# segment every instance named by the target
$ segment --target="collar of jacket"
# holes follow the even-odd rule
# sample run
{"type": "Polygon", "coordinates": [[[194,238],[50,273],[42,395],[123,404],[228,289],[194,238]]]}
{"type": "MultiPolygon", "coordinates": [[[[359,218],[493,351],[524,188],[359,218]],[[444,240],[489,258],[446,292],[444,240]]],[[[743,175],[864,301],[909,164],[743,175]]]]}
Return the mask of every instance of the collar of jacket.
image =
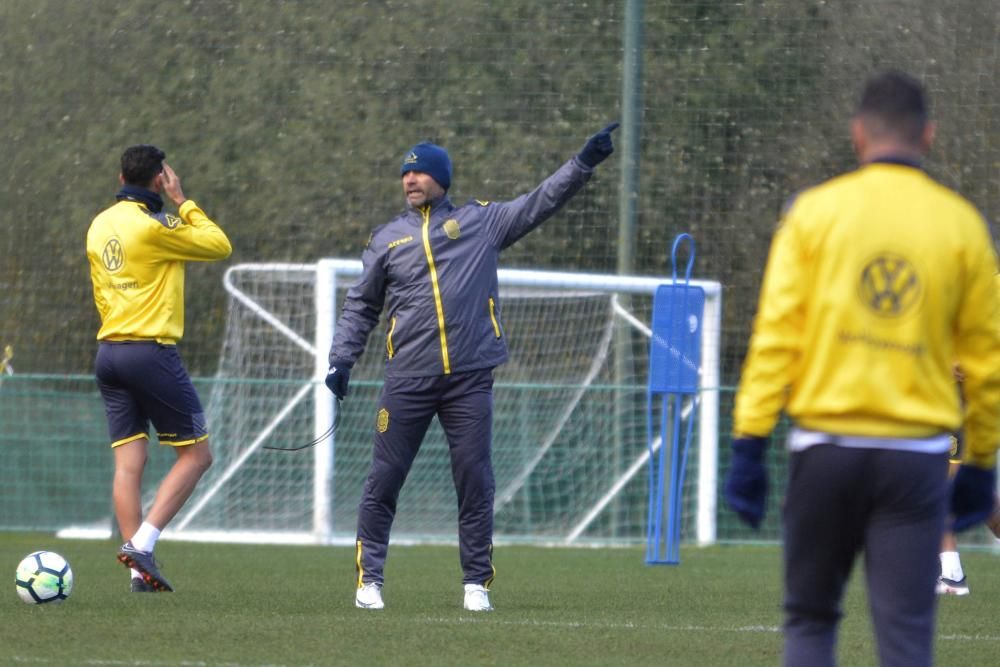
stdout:
{"type": "Polygon", "coordinates": [[[163,201],[159,194],[142,187],[125,184],[121,189],[116,196],[116,201],[131,201],[143,204],[153,213],[158,213],[162,211],[163,207],[163,201]]]}
{"type": "Polygon", "coordinates": [[[889,164],[913,167],[917,169],[922,169],[922,165],[919,159],[911,157],[888,155],[884,156],[878,157],[869,162],[869,164],[879,163],[884,164],[889,164]]]}
{"type": "MultiPolygon", "coordinates": [[[[449,210],[452,208],[451,203],[446,194],[439,199],[430,204],[430,211],[432,215],[441,210],[449,210]]],[[[410,206],[410,212],[417,214],[418,216],[422,215],[424,207],[414,207],[410,206]]]]}

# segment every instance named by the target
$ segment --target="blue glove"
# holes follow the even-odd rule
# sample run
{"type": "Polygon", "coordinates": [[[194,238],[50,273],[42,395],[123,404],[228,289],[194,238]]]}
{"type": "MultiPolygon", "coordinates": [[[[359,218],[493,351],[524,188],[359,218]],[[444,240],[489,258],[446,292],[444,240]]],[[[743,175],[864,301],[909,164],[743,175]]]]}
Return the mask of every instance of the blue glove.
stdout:
{"type": "Polygon", "coordinates": [[[952,529],[955,533],[971,528],[987,519],[991,514],[995,505],[997,476],[995,468],[987,470],[974,465],[962,464],[958,469],[951,482],[950,495],[953,520],[952,529]]]}
{"type": "Polygon", "coordinates": [[[768,483],[767,472],[764,463],[764,453],[768,444],[768,438],[751,436],[734,439],[731,445],[732,453],[729,470],[724,487],[724,498],[731,509],[736,512],[742,521],[757,529],[765,514],[768,483]]]}
{"type": "Polygon", "coordinates": [[[579,160],[585,165],[590,168],[594,168],[612,154],[614,149],[611,133],[620,126],[618,122],[614,122],[590,138],[578,155],[579,160]]]}
{"type": "Polygon", "coordinates": [[[343,400],[347,396],[351,369],[353,364],[344,360],[332,359],[328,373],[325,379],[325,383],[331,392],[335,395],[337,399],[343,400]]]}

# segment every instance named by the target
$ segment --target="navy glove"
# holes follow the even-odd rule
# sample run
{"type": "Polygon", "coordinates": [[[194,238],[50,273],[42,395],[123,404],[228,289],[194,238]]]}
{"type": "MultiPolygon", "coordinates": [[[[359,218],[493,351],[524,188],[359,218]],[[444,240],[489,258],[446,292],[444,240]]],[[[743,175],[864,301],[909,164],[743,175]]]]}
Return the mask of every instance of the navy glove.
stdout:
{"type": "Polygon", "coordinates": [[[768,438],[751,436],[734,439],[731,444],[732,454],[729,471],[724,485],[724,496],[727,504],[745,522],[756,530],[765,514],[768,483],[767,472],[764,463],[764,453],[768,444],[768,438]]]}
{"type": "Polygon", "coordinates": [[[590,138],[578,155],[579,160],[585,165],[590,168],[594,168],[612,154],[614,149],[611,133],[620,126],[618,122],[614,122],[590,138]]]}
{"type": "Polygon", "coordinates": [[[330,366],[328,373],[325,379],[325,383],[329,389],[337,398],[341,400],[345,398],[348,392],[348,385],[350,377],[350,372],[353,364],[343,360],[333,359],[330,366]]]}
{"type": "Polygon", "coordinates": [[[994,510],[997,478],[995,468],[987,470],[974,465],[962,464],[958,469],[951,482],[950,492],[953,521],[952,530],[958,532],[971,528],[987,519],[994,510]]]}

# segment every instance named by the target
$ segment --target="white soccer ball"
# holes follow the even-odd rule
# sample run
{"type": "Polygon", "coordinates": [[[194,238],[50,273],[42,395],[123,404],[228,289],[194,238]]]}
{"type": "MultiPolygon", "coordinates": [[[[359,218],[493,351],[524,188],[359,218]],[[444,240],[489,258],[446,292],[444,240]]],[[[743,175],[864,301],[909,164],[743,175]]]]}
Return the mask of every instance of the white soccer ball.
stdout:
{"type": "Polygon", "coordinates": [[[29,604],[58,603],[68,598],[73,588],[73,572],[67,561],[57,553],[49,551],[36,551],[25,557],[19,564],[16,571],[16,591],[21,600],[29,604]]]}

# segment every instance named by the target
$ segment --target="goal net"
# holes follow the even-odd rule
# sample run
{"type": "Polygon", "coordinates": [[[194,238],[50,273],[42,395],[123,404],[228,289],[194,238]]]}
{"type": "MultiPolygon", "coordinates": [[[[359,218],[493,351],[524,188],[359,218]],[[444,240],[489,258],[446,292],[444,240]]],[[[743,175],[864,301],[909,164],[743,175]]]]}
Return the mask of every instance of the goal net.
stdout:
{"type": "MultiPolygon", "coordinates": [[[[223,279],[230,301],[218,375],[205,399],[216,461],[170,529],[175,536],[193,539],[327,543],[353,542],[358,502],[369,465],[383,365],[383,326],[377,328],[352,373],[350,396],[340,404],[336,434],[308,449],[292,452],[268,450],[301,446],[327,431],[334,419],[335,404],[324,384],[329,344],[345,293],[362,269],[358,260],[323,260],[316,264],[244,264],[231,267],[223,279]]],[[[655,288],[670,279],[501,269],[499,275],[510,361],[496,370],[493,460],[496,479],[496,539],[500,541],[592,543],[639,543],[644,537],[647,502],[647,379],[650,311],[655,288]]],[[[692,280],[706,290],[702,379],[695,439],[689,462],[683,514],[686,539],[709,544],[715,537],[720,290],[718,283],[692,280]]],[[[392,537],[397,541],[455,541],[457,506],[444,433],[434,420],[402,491],[392,537]]]]}

